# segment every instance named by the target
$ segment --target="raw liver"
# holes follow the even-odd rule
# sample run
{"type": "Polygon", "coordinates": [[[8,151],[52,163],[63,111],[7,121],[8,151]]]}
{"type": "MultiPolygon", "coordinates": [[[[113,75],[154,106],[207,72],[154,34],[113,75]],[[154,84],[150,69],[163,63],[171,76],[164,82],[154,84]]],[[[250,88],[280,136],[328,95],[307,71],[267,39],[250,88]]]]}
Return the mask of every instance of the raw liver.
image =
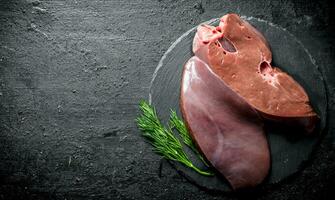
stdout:
{"type": "MultiPolygon", "coordinates": [[[[308,96],[304,90],[291,76],[277,68],[270,65],[272,59],[272,55],[268,44],[263,36],[255,28],[235,14],[227,14],[221,18],[219,26],[215,27],[207,25],[203,25],[199,26],[193,42],[193,50],[194,54],[208,64],[212,71],[217,75],[235,92],[241,96],[265,118],[272,120],[280,121],[302,127],[308,132],[312,132],[318,119],[317,115],[310,105],[308,96]]],[[[300,66],[291,66],[295,68],[300,66]]]]}
{"type": "Polygon", "coordinates": [[[291,77],[286,73],[275,67],[271,67],[272,55],[268,44],[263,35],[248,23],[242,20],[236,14],[228,14],[221,18],[219,26],[200,25],[193,41],[193,51],[195,55],[185,64],[182,78],[180,103],[183,117],[194,140],[208,160],[229,182],[234,189],[256,186],[263,181],[269,172],[270,162],[270,156],[268,144],[263,129],[263,119],[279,121],[299,127],[303,127],[308,132],[313,132],[318,117],[310,105],[308,97],[303,88],[291,77]]]}
{"type": "Polygon", "coordinates": [[[268,173],[270,165],[270,155],[267,140],[264,133],[262,120],[256,110],[249,105],[245,100],[236,93],[216,75],[211,70],[206,63],[196,57],[192,57],[184,67],[181,91],[181,109],[183,116],[191,135],[201,151],[212,165],[230,182],[231,186],[235,189],[255,186],[263,181],[268,173]]]}

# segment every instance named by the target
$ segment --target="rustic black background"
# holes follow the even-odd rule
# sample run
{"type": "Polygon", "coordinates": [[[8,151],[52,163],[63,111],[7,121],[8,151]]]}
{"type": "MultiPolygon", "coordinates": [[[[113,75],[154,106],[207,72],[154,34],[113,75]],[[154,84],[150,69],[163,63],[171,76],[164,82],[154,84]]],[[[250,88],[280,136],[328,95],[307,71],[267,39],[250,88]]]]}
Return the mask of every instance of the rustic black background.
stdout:
{"type": "Polygon", "coordinates": [[[335,113],[334,22],[331,15],[335,10],[327,1],[291,1],[287,0],[275,1],[246,1],[240,0],[230,1],[208,0],[197,1],[153,0],[132,1],[116,0],[111,1],[85,0],[43,1],[31,0],[0,0],[0,199],[235,199],[239,198],[280,199],[332,199],[335,194],[334,186],[335,182],[335,113]],[[265,19],[286,28],[300,40],[312,54],[325,76],[329,93],[329,131],[305,170],[294,177],[275,187],[249,194],[222,194],[206,192],[189,183],[172,168],[165,163],[160,177],[158,173],[160,157],[153,153],[150,146],[140,137],[134,121],[138,113],[137,105],[140,99],[147,98],[152,74],[161,57],[175,39],[183,33],[201,22],[221,15],[227,11],[265,19]]]}

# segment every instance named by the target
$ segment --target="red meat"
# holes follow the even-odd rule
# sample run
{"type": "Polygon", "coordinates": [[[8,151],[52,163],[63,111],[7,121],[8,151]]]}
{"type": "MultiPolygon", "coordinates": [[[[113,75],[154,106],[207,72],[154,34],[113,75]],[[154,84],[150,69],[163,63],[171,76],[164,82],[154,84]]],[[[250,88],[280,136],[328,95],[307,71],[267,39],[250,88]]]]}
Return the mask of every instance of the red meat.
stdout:
{"type": "Polygon", "coordinates": [[[227,14],[221,18],[219,26],[215,27],[207,25],[203,25],[199,26],[193,42],[193,50],[194,54],[208,64],[212,71],[222,79],[231,89],[242,97],[266,119],[281,121],[298,126],[302,126],[307,132],[312,132],[318,118],[310,105],[308,96],[304,90],[291,76],[277,68],[271,66],[272,54],[265,38],[255,28],[235,14],[227,14]]]}
{"type": "Polygon", "coordinates": [[[248,22],[241,20],[237,14],[228,14],[221,18],[219,26],[200,25],[194,38],[193,45],[194,56],[185,64],[182,78],[180,102],[182,114],[191,135],[201,151],[212,165],[228,180],[234,189],[256,186],[264,180],[268,173],[270,165],[270,156],[268,144],[263,129],[263,119],[280,121],[302,127],[308,132],[312,132],[318,119],[317,115],[310,105],[308,97],[303,88],[291,77],[286,73],[275,67],[271,66],[272,55],[268,44],[263,36],[253,27],[248,22]]]}
{"type": "Polygon", "coordinates": [[[270,155],[267,141],[263,129],[263,124],[261,119],[256,110],[251,107],[245,100],[236,93],[217,76],[211,70],[203,61],[196,57],[192,57],[187,63],[184,68],[181,92],[181,105],[183,116],[191,135],[201,151],[215,168],[226,177],[234,189],[254,186],[262,182],[268,173],[270,164],[270,155]]]}

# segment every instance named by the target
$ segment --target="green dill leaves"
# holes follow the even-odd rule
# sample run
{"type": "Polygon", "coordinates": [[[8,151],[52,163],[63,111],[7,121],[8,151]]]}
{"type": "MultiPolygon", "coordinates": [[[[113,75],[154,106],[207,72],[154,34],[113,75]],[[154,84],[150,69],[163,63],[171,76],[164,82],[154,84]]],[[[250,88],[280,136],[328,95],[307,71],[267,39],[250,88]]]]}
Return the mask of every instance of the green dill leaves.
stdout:
{"type": "Polygon", "coordinates": [[[139,128],[142,132],[142,136],[148,139],[154,148],[154,151],[167,159],[179,162],[190,168],[203,175],[210,176],[214,174],[210,171],[205,171],[195,166],[188,157],[185,152],[181,143],[177,137],[173,133],[172,129],[175,128],[178,132],[184,143],[203,161],[206,166],[208,166],[201,154],[198,151],[190,136],[184,123],[181,119],[179,119],[175,111],[171,110],[170,119],[170,123],[168,128],[164,127],[161,123],[154,108],[144,101],[141,101],[139,106],[142,113],[136,120],[137,124],[139,128]]]}
{"type": "Polygon", "coordinates": [[[204,158],[197,149],[183,121],[179,118],[178,117],[175,111],[171,110],[170,113],[170,127],[176,129],[183,140],[184,144],[188,146],[198,157],[208,168],[209,166],[209,165],[205,160],[204,158]]]}

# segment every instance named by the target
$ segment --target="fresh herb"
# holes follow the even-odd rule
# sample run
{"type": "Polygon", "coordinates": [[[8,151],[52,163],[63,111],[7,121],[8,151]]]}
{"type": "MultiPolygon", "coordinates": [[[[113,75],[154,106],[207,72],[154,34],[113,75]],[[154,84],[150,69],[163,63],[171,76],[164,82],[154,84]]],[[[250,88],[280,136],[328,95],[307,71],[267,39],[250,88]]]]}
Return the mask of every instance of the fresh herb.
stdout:
{"type": "MultiPolygon", "coordinates": [[[[154,148],[154,151],[161,155],[167,159],[179,162],[190,168],[203,175],[210,176],[214,174],[210,171],[205,171],[195,166],[188,157],[184,151],[181,143],[173,133],[171,127],[165,128],[161,123],[157,115],[156,110],[145,101],[140,101],[140,108],[142,113],[136,120],[138,126],[141,131],[143,136],[148,139],[154,148]]],[[[183,132],[182,134],[180,131],[181,138],[182,136],[185,143],[185,140],[183,135],[188,134],[186,127],[184,125],[185,131],[179,122],[180,121],[175,114],[175,116],[171,116],[170,120],[174,127],[179,131],[179,127],[183,132]]],[[[188,136],[191,141],[192,142],[188,141],[184,144],[193,144],[191,138],[188,136]]]]}
{"type": "Polygon", "coordinates": [[[170,113],[170,124],[171,128],[175,128],[176,129],[183,140],[184,144],[186,144],[198,157],[207,167],[209,166],[207,162],[206,162],[204,158],[197,149],[186,127],[184,122],[179,118],[174,110],[171,110],[170,113]]]}

